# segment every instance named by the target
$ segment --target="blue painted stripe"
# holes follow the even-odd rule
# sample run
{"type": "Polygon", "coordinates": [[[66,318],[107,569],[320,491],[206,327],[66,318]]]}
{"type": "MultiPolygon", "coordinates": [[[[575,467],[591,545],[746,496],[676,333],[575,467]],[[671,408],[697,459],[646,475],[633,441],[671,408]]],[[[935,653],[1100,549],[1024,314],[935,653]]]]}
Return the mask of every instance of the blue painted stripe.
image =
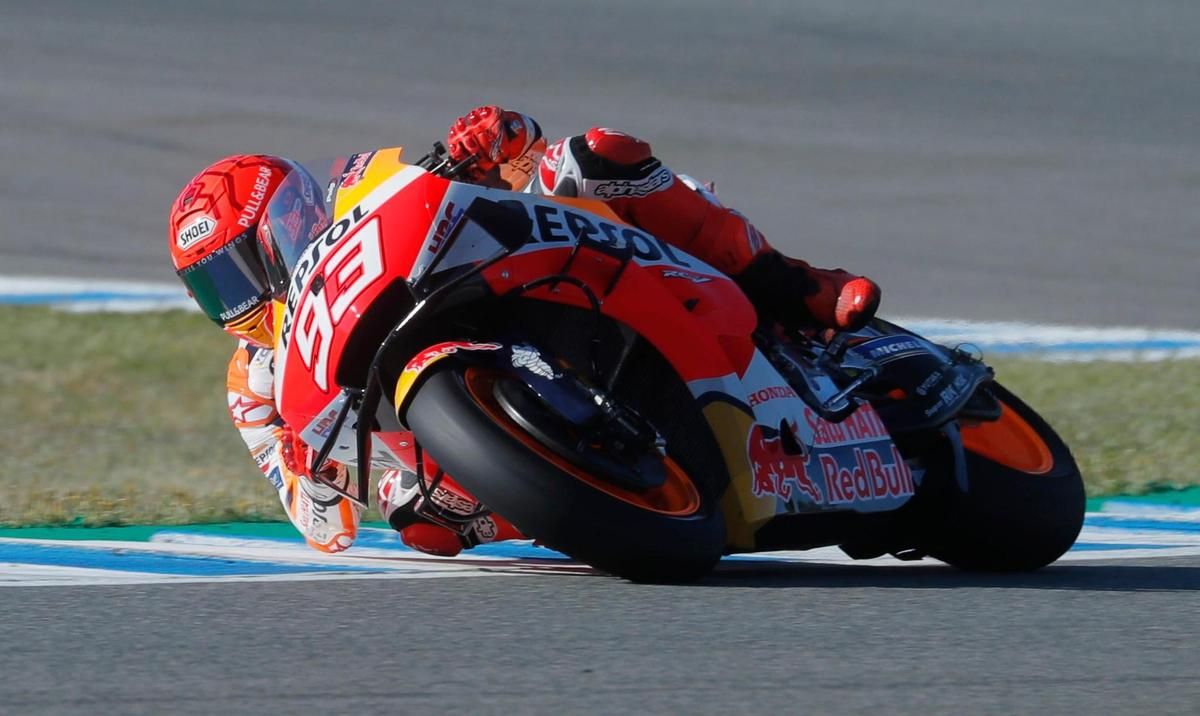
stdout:
{"type": "MultiPolygon", "coordinates": [[[[526,542],[501,542],[478,545],[469,551],[470,556],[481,556],[520,559],[530,558],[553,559],[566,559],[566,556],[548,548],[535,546],[526,542]]],[[[360,530],[355,542],[355,546],[383,549],[391,549],[412,552],[412,549],[403,544],[398,533],[391,530],[368,528],[360,530]]]]}
{"type": "Polygon", "coordinates": [[[1157,520],[1150,518],[1136,518],[1099,515],[1088,515],[1085,521],[1085,526],[1133,530],[1171,532],[1193,535],[1200,532],[1200,522],[1163,520],[1157,520]]]}
{"type": "Polygon", "coordinates": [[[1055,343],[1009,342],[990,343],[985,340],[975,341],[980,349],[997,353],[1077,352],[1094,352],[1127,350],[1138,351],[1165,350],[1178,350],[1200,347],[1200,340],[1185,340],[1149,339],[1147,340],[1062,342],[1055,343]]]}
{"type": "Polygon", "coordinates": [[[224,576],[317,573],[388,573],[393,569],[321,564],[283,564],[271,562],[191,555],[183,555],[124,549],[98,548],[5,542],[0,544],[0,562],[6,562],[35,565],[97,569],[128,572],[196,576],[224,576]]]}
{"type": "Polygon", "coordinates": [[[1150,549],[1170,549],[1189,546],[1187,545],[1143,544],[1135,543],[1112,543],[1090,542],[1077,542],[1070,551],[1112,551],[1150,549]]]}
{"type": "Polygon", "coordinates": [[[182,301],[187,297],[181,293],[157,293],[153,294],[141,293],[134,294],[111,291],[88,291],[84,292],[52,293],[0,294],[0,304],[21,305],[31,305],[54,304],[77,302],[104,302],[117,300],[128,301],[182,301]]]}

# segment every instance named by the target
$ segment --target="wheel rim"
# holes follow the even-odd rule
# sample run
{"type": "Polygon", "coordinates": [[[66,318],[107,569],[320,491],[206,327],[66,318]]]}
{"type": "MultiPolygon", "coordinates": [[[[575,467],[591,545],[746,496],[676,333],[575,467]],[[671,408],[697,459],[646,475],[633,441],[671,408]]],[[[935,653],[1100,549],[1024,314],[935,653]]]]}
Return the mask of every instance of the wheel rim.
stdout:
{"type": "Polygon", "coordinates": [[[1037,431],[1012,408],[1002,402],[999,420],[962,426],[962,441],[966,449],[999,464],[1030,474],[1039,475],[1049,473],[1054,465],[1053,455],[1049,447],[1037,431]]]}
{"type": "Polygon", "coordinates": [[[494,388],[498,375],[493,371],[472,367],[463,372],[464,381],[471,397],[496,425],[533,452],[562,471],[598,490],[622,501],[648,511],[675,517],[686,517],[696,514],[701,506],[701,499],[698,491],[685,471],[671,457],[664,457],[661,464],[667,477],[661,487],[635,492],[597,478],[581,467],[567,460],[537,440],[507,414],[494,396],[494,388]]]}

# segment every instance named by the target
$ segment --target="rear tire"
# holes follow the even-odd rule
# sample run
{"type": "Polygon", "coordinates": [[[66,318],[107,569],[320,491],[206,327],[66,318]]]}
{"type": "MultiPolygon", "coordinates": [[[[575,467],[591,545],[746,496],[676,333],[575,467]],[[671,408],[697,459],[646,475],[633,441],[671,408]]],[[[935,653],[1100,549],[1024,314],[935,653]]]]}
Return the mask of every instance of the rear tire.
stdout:
{"type": "MultiPolygon", "coordinates": [[[[980,571],[1032,571],[1054,562],[1074,544],[1084,521],[1085,491],[1079,468],[1065,443],[1035,411],[1002,386],[993,383],[989,389],[1012,415],[1001,419],[1021,421],[1035,434],[1033,457],[1007,458],[1001,449],[972,450],[970,437],[965,442],[969,488],[965,494],[957,487],[951,474],[942,486],[944,500],[938,501],[945,510],[940,519],[932,517],[925,524],[924,550],[934,557],[961,569],[980,571]]],[[[995,429],[987,423],[965,431],[995,429]]],[[[976,442],[987,437],[976,433],[976,442]]]]}
{"type": "Polygon", "coordinates": [[[652,505],[637,505],[579,477],[580,467],[570,465],[494,405],[480,393],[474,378],[468,386],[467,371],[483,369],[454,366],[436,372],[419,387],[405,417],[417,440],[447,473],[487,506],[509,520],[526,535],[606,572],[639,582],[687,582],[706,575],[724,552],[725,528],[713,486],[700,484],[676,462],[670,443],[668,463],[694,487],[685,509],[655,510],[652,505]]]}

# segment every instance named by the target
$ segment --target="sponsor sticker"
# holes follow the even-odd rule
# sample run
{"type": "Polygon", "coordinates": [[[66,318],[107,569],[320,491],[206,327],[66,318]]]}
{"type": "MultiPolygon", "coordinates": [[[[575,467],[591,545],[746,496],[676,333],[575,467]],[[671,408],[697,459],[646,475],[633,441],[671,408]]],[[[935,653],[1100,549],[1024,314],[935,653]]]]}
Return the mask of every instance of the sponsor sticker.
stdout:
{"type": "Polygon", "coordinates": [[[277,490],[283,489],[283,481],[281,469],[278,467],[274,467],[266,476],[271,485],[277,490]]]}
{"type": "Polygon", "coordinates": [[[756,423],[749,434],[748,453],[753,473],[752,493],[756,496],[773,495],[787,502],[799,497],[812,504],[822,504],[823,497],[815,482],[806,473],[811,456],[790,454],[783,449],[780,431],[756,423]]]}
{"type": "MultiPolygon", "coordinates": [[[[784,437],[779,430],[759,424],[752,426],[746,449],[752,469],[751,491],[756,496],[772,496],[789,503],[803,502],[819,506],[843,508],[849,506],[868,511],[884,507],[885,503],[911,497],[915,491],[913,472],[893,443],[878,416],[869,406],[865,406],[840,423],[829,423],[808,410],[804,419],[813,430],[814,444],[810,452],[800,445],[802,454],[784,449],[784,437]]],[[[798,426],[793,423],[790,428],[795,435],[798,426]]]]}
{"type": "Polygon", "coordinates": [[[471,528],[480,543],[489,543],[495,540],[498,533],[498,528],[494,519],[489,516],[485,516],[476,520],[472,523],[471,528]]]}
{"type": "Polygon", "coordinates": [[[501,344],[493,343],[448,342],[429,349],[420,354],[409,362],[406,366],[404,372],[418,373],[423,370],[431,363],[443,357],[457,352],[461,350],[477,351],[486,350],[498,350],[502,348],[501,344]]]}
{"type": "Polygon", "coordinates": [[[230,415],[236,426],[241,427],[247,427],[264,423],[274,417],[274,407],[269,403],[249,398],[238,393],[230,392],[228,396],[228,407],[230,415]]]}
{"type": "Polygon", "coordinates": [[[671,184],[674,177],[670,170],[662,166],[660,169],[644,179],[636,180],[614,180],[599,182],[591,187],[592,194],[596,197],[602,199],[608,199],[630,197],[644,197],[671,184]]]}
{"type": "Polygon", "coordinates": [[[896,447],[892,445],[887,456],[872,448],[856,448],[852,450],[853,464],[845,465],[832,455],[822,454],[819,459],[825,492],[831,505],[911,496],[915,492],[913,474],[896,447]]]}
{"type": "Polygon", "coordinates": [[[869,404],[863,404],[853,413],[841,422],[833,423],[824,420],[807,406],[804,411],[804,419],[812,431],[814,438],[814,446],[828,447],[889,439],[890,435],[876,411],[869,404]]]}
{"type": "Polygon", "coordinates": [[[548,379],[557,379],[562,375],[555,372],[551,366],[541,357],[539,351],[535,348],[526,344],[512,347],[512,365],[519,368],[523,368],[535,374],[548,379]]]}
{"type": "Polygon", "coordinates": [[[463,214],[463,209],[457,207],[453,201],[449,201],[446,205],[442,219],[438,223],[432,240],[428,246],[428,251],[436,254],[441,249],[442,245],[455,226],[457,225],[463,214]]]}
{"type": "Polygon", "coordinates": [[[774,400],[784,398],[794,398],[798,397],[794,390],[790,386],[784,385],[772,386],[757,390],[749,395],[749,405],[752,407],[774,400]]]}
{"type": "Polygon", "coordinates": [[[872,339],[854,346],[851,350],[863,357],[882,363],[886,363],[908,355],[926,351],[921,342],[911,336],[905,335],[893,335],[872,339]]]}
{"type": "Polygon", "coordinates": [[[352,187],[362,180],[365,174],[368,164],[374,156],[376,152],[370,152],[356,154],[352,156],[342,176],[340,184],[340,188],[348,188],[352,187]]]}
{"type": "Polygon", "coordinates": [[[263,166],[258,171],[253,189],[247,201],[241,209],[237,223],[244,228],[254,228],[261,213],[262,207],[267,198],[267,192],[272,174],[270,168],[263,166]]]}
{"type": "Polygon", "coordinates": [[[216,223],[209,215],[201,215],[182,227],[178,233],[176,242],[179,249],[186,249],[200,241],[212,236],[216,229],[216,223]]]}
{"type": "Polygon", "coordinates": [[[432,501],[446,510],[458,515],[469,515],[476,511],[479,506],[477,502],[450,490],[442,486],[438,486],[431,495],[432,501]]]}
{"type": "Polygon", "coordinates": [[[676,269],[667,269],[662,271],[661,276],[664,278],[675,278],[684,279],[696,284],[700,284],[710,282],[713,278],[688,271],[676,269]]]}

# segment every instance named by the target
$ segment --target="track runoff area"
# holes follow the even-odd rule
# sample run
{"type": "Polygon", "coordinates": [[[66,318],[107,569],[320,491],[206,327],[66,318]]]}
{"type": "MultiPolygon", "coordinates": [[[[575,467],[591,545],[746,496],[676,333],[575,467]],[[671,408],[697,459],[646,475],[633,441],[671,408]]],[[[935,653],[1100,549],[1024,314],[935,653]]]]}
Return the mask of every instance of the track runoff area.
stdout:
{"type": "MultiPolygon", "coordinates": [[[[287,524],[229,524],[181,527],[135,527],[92,530],[64,529],[0,530],[0,586],[135,584],[228,581],[303,581],[333,579],[397,579],[561,574],[593,576],[594,572],[556,552],[524,541],[485,545],[450,560],[410,551],[386,526],[364,527],[354,548],[336,556],[310,550],[287,524]]],[[[970,343],[991,354],[1018,354],[1053,361],[1144,361],[1200,357],[1200,333],[1129,328],[1084,328],[1013,323],[901,318],[899,323],[942,343],[970,343]]],[[[1159,558],[1200,555],[1200,507],[1158,505],[1135,500],[1092,500],[1080,539],[1062,561],[1159,558]]],[[[68,311],[120,311],[193,310],[194,305],[177,285],[26,277],[0,277],[0,305],[52,305],[68,311]]],[[[729,556],[717,568],[722,571],[852,562],[835,547],[808,551],[729,556]]],[[[859,564],[909,565],[913,568],[940,568],[932,561],[902,563],[890,558],[855,562],[859,564]]]]}

